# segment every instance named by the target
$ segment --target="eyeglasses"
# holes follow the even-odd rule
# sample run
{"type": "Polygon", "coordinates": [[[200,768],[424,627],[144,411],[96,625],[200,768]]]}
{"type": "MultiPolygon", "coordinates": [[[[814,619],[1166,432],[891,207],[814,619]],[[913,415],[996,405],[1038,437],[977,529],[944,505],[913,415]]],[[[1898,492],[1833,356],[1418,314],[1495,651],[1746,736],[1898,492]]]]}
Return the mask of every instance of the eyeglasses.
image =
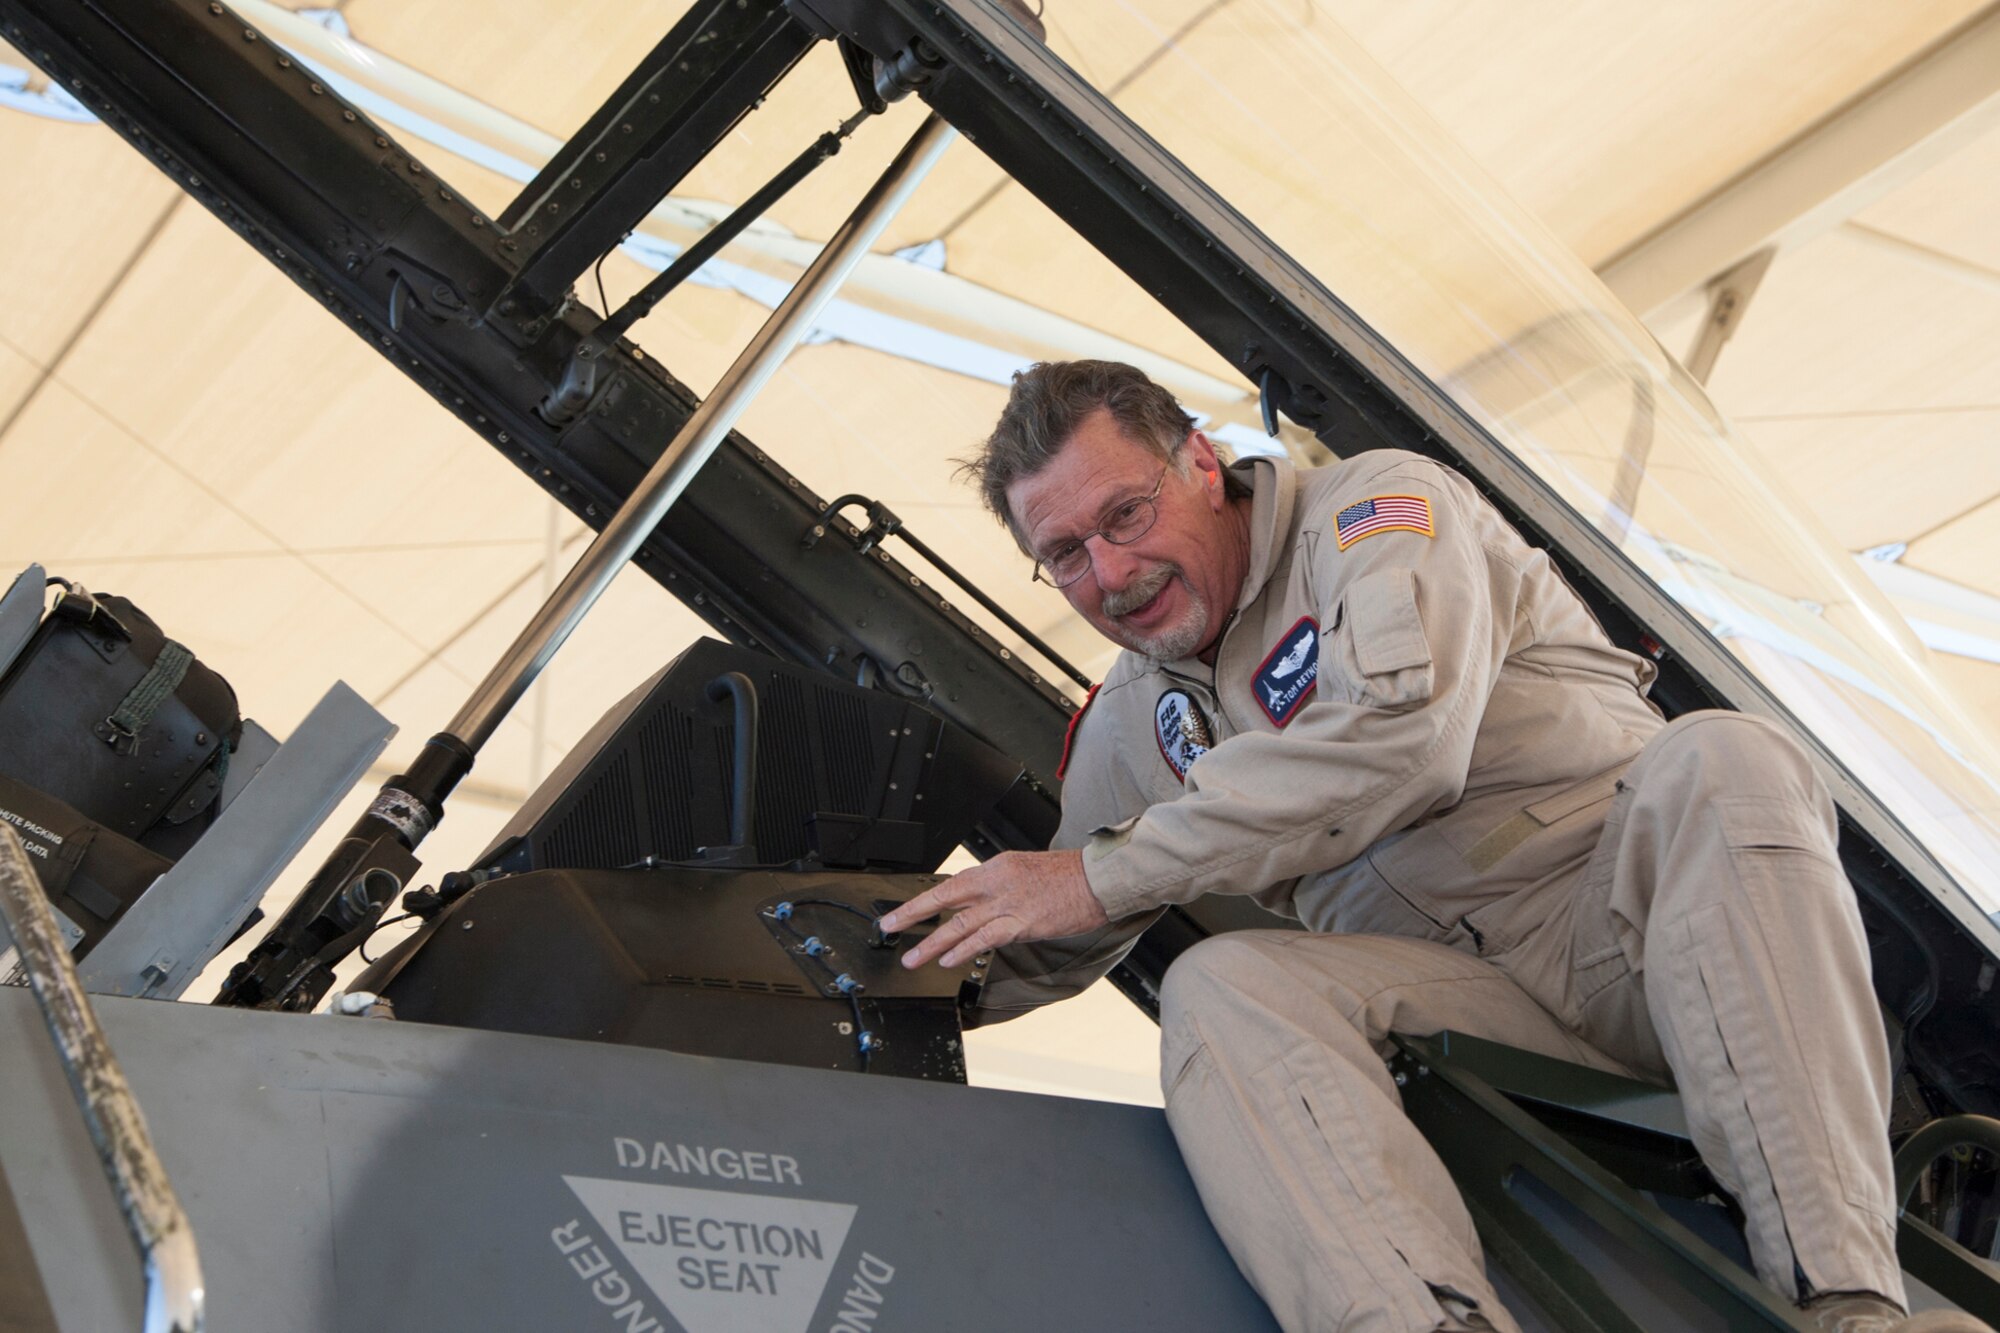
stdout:
{"type": "Polygon", "coordinates": [[[1128,545],[1149,531],[1157,519],[1157,499],[1163,487],[1170,465],[1162,471],[1150,495],[1125,500],[1108,512],[1097,529],[1065,542],[1036,561],[1032,578],[1058,588],[1063,588],[1078,581],[1092,566],[1086,544],[1091,537],[1100,536],[1113,545],[1128,545]]]}

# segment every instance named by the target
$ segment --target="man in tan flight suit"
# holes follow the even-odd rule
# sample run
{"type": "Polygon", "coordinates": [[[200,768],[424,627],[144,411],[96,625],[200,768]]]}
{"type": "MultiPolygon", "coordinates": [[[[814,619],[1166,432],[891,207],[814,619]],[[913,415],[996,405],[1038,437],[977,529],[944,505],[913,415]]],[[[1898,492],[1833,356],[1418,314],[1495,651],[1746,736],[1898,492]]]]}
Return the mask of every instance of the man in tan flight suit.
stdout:
{"type": "Polygon", "coordinates": [[[1239,1265],[1288,1330],[1515,1329],[1488,1282],[1477,1236],[1446,1170],[1404,1114],[1384,1063],[1387,1034],[1456,1030],[1613,1071],[1678,1083],[1701,1155],[1741,1206],[1759,1276],[1835,1330],[1984,1328],[1961,1316],[1903,1322],[1887,1130],[1890,1069],[1854,897],[1835,860],[1835,807],[1802,750],[1772,724],[1716,711],[1665,722],[1646,698],[1652,664],[1614,647],[1555,570],[1455,473],[1410,453],[1377,450],[1309,473],[1263,457],[1227,468],[1173,399],[1128,366],[1074,361],[1023,371],[975,471],[989,505],[1085,619],[1125,649],[1073,729],[1056,851],[1006,854],[944,883],[883,920],[891,930],[950,908],[957,913],[905,960],[956,963],[996,948],[986,1004],[1021,1009],[1077,992],[1109,968],[1162,907],[1209,893],[1247,894],[1308,930],[1226,933],[1177,959],[1161,996],[1166,1112],[1209,1213],[1239,1265]]]}

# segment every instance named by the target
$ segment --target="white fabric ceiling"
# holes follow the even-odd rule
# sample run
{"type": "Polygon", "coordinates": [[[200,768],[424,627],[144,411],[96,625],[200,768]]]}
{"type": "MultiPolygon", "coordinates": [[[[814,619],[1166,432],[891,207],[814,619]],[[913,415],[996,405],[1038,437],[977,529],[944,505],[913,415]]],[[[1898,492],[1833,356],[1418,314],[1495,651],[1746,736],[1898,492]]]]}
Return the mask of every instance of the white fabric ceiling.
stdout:
{"type": "MultiPolygon", "coordinates": [[[[15,199],[0,228],[0,573],[30,562],[133,598],[232,680],[248,712],[282,736],[334,678],[345,678],[405,729],[384,760],[391,771],[453,712],[579,545],[580,527],[104,128],[68,119],[38,73],[10,92],[0,69],[0,152],[15,199]]],[[[1283,244],[1305,255],[1325,236],[1327,181],[1290,188],[1315,128],[1279,113],[1309,105],[1318,51],[1364,49],[1586,264],[1612,266],[1868,99],[1869,90],[1995,16],[1969,0],[1774,0],[1766,5],[1472,0],[1048,0],[1050,44],[1283,244]]],[[[1957,144],[1847,220],[1779,253],[1708,384],[1715,401],[1850,552],[1892,547],[1884,585],[1936,646],[1929,665],[1978,716],[2000,705],[2000,440],[2000,128],[1964,130],[1957,144]]],[[[941,371],[883,348],[829,341],[797,353],[741,427],[823,494],[867,489],[1087,667],[1106,656],[979,514],[948,462],[983,435],[1005,393],[990,377],[941,371]]],[[[1215,425],[1249,424],[1255,406],[1228,366],[968,145],[958,144],[891,230],[884,250],[942,240],[942,281],[974,285],[871,300],[1006,358],[1131,346],[1171,369],[1215,425]]],[[[679,9],[595,0],[350,0],[337,14],[356,43],[465,98],[461,144],[557,142],[585,118],[679,9]]],[[[492,744],[423,855],[437,872],[462,865],[601,710],[700,631],[692,616],[642,576],[625,575],[492,744]]],[[[1112,997],[1083,1014],[1013,1025],[974,1045],[975,1069],[999,1081],[1150,1099],[1150,1028],[1112,997]]],[[[657,239],[680,245],[701,225],[704,201],[735,201],[850,107],[844,75],[823,48],[677,194],[685,214],[658,218],[657,239]]],[[[791,274],[784,235],[769,230],[726,252],[744,281],[683,287],[634,337],[699,391],[708,387],[765,314],[750,279],[791,274]]],[[[915,122],[904,105],[786,200],[771,220],[807,243],[824,238],[915,122]]],[[[519,188],[490,155],[486,167],[402,136],[456,188],[492,214],[519,188]]],[[[1700,284],[1742,255],[1721,252],[1680,302],[1656,302],[1653,330],[1677,356],[1689,350],[1701,319],[1700,284]]],[[[650,274],[622,250],[603,266],[613,302],[650,274]]],[[[1341,206],[1391,216],[1398,202],[1357,191],[1341,206]]],[[[326,848],[322,837],[277,890],[288,897],[326,848]]],[[[1449,267],[1460,257],[1414,251],[1409,262],[1449,267]]]]}

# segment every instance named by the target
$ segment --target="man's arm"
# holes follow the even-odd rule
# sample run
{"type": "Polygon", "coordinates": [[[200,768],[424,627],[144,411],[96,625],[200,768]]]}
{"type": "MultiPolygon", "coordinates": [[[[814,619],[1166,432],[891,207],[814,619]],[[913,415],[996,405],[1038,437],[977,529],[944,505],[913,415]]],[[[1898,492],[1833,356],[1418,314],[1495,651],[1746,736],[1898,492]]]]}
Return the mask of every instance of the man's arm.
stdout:
{"type": "Polygon", "coordinates": [[[1284,731],[1236,735],[1190,767],[1183,799],[1150,809],[1115,846],[1091,857],[1086,874],[1094,894],[1112,916],[1213,892],[1242,893],[1349,862],[1379,839],[1461,796],[1486,700],[1512,640],[1519,573],[1509,561],[1488,557],[1471,489],[1435,465],[1407,460],[1345,488],[1306,520],[1321,640],[1318,683],[1313,698],[1284,731]],[[1419,496],[1429,503],[1432,533],[1390,529],[1353,539],[1343,552],[1335,528],[1338,513],[1361,501],[1388,494],[1419,496]]]}
{"type": "MultiPolygon", "coordinates": [[[[995,950],[987,963],[978,1011],[980,1022],[1000,1021],[1081,993],[1117,965],[1137,938],[1160,916],[1159,908],[1114,922],[1097,913],[1086,913],[1097,922],[1076,934],[1045,934],[1060,927],[1048,920],[1025,930],[1022,939],[995,950]]],[[[1088,706],[1073,722],[1072,748],[1066,749],[1067,776],[1065,780],[1061,826],[1050,844],[1054,852],[1074,852],[1089,844],[1092,829],[1121,823],[1143,812],[1152,800],[1140,788],[1126,756],[1118,751],[1107,709],[1088,706]]],[[[1114,700],[1120,688],[1121,668],[1115,668],[1102,689],[1114,700]]],[[[1005,873],[1021,859],[1017,853],[1002,867],[999,857],[979,869],[1005,873]]],[[[982,873],[964,888],[992,878],[982,873]]],[[[918,955],[921,961],[935,954],[935,948],[918,955]]]]}
{"type": "Polygon", "coordinates": [[[912,966],[943,954],[950,959],[1068,929],[1086,912],[1085,890],[1109,920],[1212,893],[1250,893],[1279,881],[1336,866],[1461,793],[1484,704],[1512,638],[1517,575],[1510,563],[1487,557],[1469,489],[1433,465],[1405,462],[1367,479],[1306,521],[1319,524],[1312,561],[1322,638],[1319,684],[1314,698],[1283,733],[1236,735],[1191,766],[1182,799],[1152,806],[1125,830],[1093,839],[1083,860],[1052,852],[997,858],[963,886],[956,877],[900,909],[884,925],[908,924],[948,907],[960,912],[905,959],[912,966]],[[1422,496],[1430,502],[1434,535],[1388,530],[1338,548],[1333,515],[1351,503],[1390,492],[1422,496]]]}

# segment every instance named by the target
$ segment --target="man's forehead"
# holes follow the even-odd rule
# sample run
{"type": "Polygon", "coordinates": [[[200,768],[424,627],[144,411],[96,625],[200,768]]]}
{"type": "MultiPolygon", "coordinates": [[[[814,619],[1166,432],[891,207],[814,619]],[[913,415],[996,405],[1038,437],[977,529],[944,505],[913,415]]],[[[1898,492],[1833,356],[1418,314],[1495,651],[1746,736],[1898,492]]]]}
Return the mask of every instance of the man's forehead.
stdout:
{"type": "Polygon", "coordinates": [[[1046,466],[1033,475],[1020,478],[1007,488],[1008,504],[1024,537],[1031,542],[1039,535],[1074,535],[1068,528],[1087,529],[1105,506],[1124,497],[1124,492],[1136,485],[1143,492],[1161,462],[1159,454],[1128,436],[1102,408],[1080,423],[1046,466]]]}

